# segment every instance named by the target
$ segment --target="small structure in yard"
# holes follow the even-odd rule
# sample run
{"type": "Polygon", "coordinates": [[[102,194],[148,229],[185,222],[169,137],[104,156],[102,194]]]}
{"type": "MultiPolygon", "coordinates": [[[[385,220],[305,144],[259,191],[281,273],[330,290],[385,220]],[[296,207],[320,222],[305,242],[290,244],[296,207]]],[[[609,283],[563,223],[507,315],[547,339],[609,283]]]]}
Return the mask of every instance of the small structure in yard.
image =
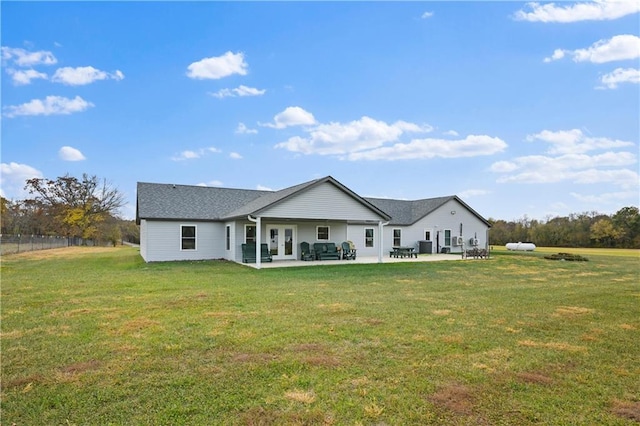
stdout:
{"type": "Polygon", "coordinates": [[[536,248],[535,244],[531,243],[527,243],[520,242],[516,243],[507,243],[506,245],[506,249],[512,251],[534,251],[536,248]]]}

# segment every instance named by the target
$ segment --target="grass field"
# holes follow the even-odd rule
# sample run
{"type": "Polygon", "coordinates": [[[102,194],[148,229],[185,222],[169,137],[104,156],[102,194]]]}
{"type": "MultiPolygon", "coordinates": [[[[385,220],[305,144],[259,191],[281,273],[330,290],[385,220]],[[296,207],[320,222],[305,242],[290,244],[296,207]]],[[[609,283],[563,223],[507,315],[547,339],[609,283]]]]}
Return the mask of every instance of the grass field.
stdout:
{"type": "Polygon", "coordinates": [[[544,249],[531,253],[495,252],[491,260],[335,266],[256,270],[224,261],[144,264],[134,248],[68,248],[6,256],[2,258],[1,321],[2,425],[104,425],[108,424],[205,425],[369,425],[584,424],[627,425],[640,423],[640,286],[638,251],[585,251],[562,249],[589,257],[588,263],[543,260],[544,249]]]}

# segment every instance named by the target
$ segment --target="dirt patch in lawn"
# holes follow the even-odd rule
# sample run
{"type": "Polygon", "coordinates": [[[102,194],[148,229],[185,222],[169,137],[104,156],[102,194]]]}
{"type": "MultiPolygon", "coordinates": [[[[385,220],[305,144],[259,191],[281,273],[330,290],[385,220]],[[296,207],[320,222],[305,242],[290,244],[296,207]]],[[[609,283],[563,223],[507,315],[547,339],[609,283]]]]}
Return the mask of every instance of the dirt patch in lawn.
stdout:
{"type": "Polygon", "coordinates": [[[555,381],[546,375],[538,372],[521,372],[515,374],[516,378],[523,382],[533,384],[550,385],[555,381]]]}
{"type": "Polygon", "coordinates": [[[61,372],[67,374],[77,374],[82,373],[88,371],[95,370],[99,368],[101,364],[99,361],[93,360],[88,361],[76,363],[71,364],[60,369],[61,372]]]}
{"type": "Polygon", "coordinates": [[[442,387],[428,398],[430,402],[440,409],[444,409],[458,415],[467,416],[472,414],[474,405],[474,397],[471,389],[467,386],[459,384],[449,384],[449,385],[442,387]]]}
{"type": "Polygon", "coordinates": [[[640,401],[621,401],[617,400],[613,402],[611,412],[619,417],[635,421],[640,423],[640,401]]]}
{"type": "Polygon", "coordinates": [[[563,317],[572,317],[579,316],[592,313],[595,311],[589,308],[572,306],[561,306],[557,308],[552,316],[563,317]]]}
{"type": "Polygon", "coordinates": [[[38,260],[46,259],[67,258],[90,255],[117,251],[120,248],[106,247],[75,247],[68,247],[24,252],[6,255],[3,254],[3,257],[38,260]]]}

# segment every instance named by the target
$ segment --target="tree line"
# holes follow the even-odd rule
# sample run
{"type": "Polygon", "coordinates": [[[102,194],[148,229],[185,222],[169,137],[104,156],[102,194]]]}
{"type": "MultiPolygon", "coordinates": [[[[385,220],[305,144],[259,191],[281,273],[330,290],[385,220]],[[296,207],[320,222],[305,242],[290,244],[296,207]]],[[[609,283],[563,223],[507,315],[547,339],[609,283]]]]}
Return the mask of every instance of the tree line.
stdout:
{"type": "Polygon", "coordinates": [[[122,241],[139,243],[139,230],[134,221],[121,219],[118,215],[118,210],[125,205],[124,195],[104,179],[85,174],[79,179],[68,174],[57,179],[35,178],[26,180],[25,189],[32,197],[22,200],[13,201],[2,197],[0,201],[1,225],[1,234],[24,235],[49,235],[64,236],[74,241],[92,241],[99,244],[106,243],[116,244],[122,241]]]}
{"type": "Polygon", "coordinates": [[[530,219],[526,216],[518,220],[508,222],[503,220],[488,219],[492,227],[490,231],[491,245],[503,245],[510,242],[532,242],[538,246],[557,247],[589,247],[612,248],[640,248],[640,215],[638,207],[631,206],[622,208],[612,215],[607,215],[594,212],[588,212],[560,217],[555,217],[542,221],[530,219]]]}

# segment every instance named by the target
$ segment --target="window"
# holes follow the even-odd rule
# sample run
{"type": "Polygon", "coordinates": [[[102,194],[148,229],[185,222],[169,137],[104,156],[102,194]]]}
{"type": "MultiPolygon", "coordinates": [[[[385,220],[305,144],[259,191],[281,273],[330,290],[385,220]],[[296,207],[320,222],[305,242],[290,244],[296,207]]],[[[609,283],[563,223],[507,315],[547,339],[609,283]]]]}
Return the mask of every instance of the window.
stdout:
{"type": "Polygon", "coordinates": [[[181,250],[196,250],[196,226],[191,226],[181,225],[181,250]]]}
{"type": "Polygon", "coordinates": [[[315,238],[319,241],[328,241],[330,238],[330,227],[328,226],[317,226],[317,238],[315,238]]]}
{"type": "Polygon", "coordinates": [[[231,230],[231,228],[228,224],[226,227],[226,250],[230,250],[231,230]]]}
{"type": "Polygon", "coordinates": [[[366,228],[365,231],[365,247],[374,247],[374,228],[366,228]]]}
{"type": "Polygon", "coordinates": [[[245,243],[257,242],[256,241],[256,226],[254,225],[245,225],[245,243]]]}
{"type": "Polygon", "coordinates": [[[444,246],[451,246],[451,230],[447,229],[445,229],[444,232],[444,246]]]}
{"type": "Polygon", "coordinates": [[[394,247],[398,247],[401,246],[401,229],[393,229],[393,245],[394,247]]]}
{"type": "Polygon", "coordinates": [[[425,233],[425,238],[423,238],[427,241],[431,241],[431,230],[426,230],[425,233]]]}

